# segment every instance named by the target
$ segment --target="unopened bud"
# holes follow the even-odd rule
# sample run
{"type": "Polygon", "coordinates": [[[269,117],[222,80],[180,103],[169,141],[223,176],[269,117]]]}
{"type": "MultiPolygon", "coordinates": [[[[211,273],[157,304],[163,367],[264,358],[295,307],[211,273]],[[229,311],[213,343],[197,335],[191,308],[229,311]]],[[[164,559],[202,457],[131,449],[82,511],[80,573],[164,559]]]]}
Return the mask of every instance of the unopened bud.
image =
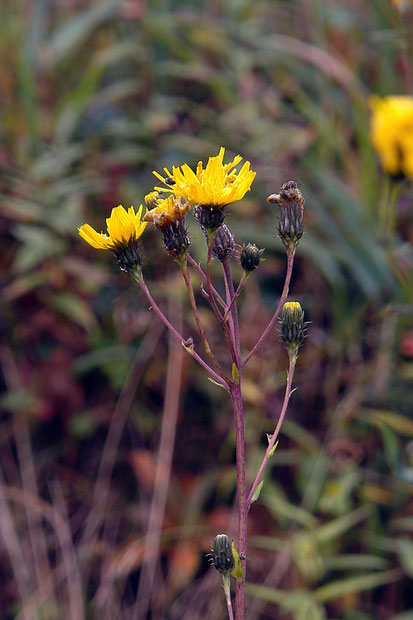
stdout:
{"type": "Polygon", "coordinates": [[[229,538],[226,534],[220,534],[215,537],[212,549],[211,550],[211,555],[212,563],[221,575],[228,575],[235,567],[235,562],[232,550],[231,542],[229,538]]]}
{"type": "Polygon", "coordinates": [[[264,250],[265,249],[260,249],[254,244],[249,244],[245,245],[245,243],[241,249],[240,260],[241,265],[245,272],[250,272],[256,269],[259,265],[261,261],[261,256],[264,250]]]}
{"type": "Polygon", "coordinates": [[[226,224],[222,224],[215,235],[212,247],[212,254],[221,261],[221,262],[230,257],[234,249],[235,245],[234,238],[232,234],[226,224]]]}
{"type": "Polygon", "coordinates": [[[176,257],[183,255],[186,251],[190,243],[187,231],[182,220],[176,220],[178,221],[173,221],[167,226],[161,228],[165,247],[169,254],[176,257]]]}
{"type": "Polygon", "coordinates": [[[268,197],[267,201],[273,204],[277,204],[280,208],[278,232],[281,239],[286,249],[290,251],[294,252],[303,233],[303,218],[305,201],[295,181],[290,181],[282,185],[282,186],[279,194],[273,194],[268,197]]]}
{"type": "Polygon", "coordinates": [[[298,353],[298,350],[305,337],[305,332],[304,313],[299,302],[286,302],[283,307],[280,318],[281,328],[281,336],[290,356],[296,357],[298,353]]]}

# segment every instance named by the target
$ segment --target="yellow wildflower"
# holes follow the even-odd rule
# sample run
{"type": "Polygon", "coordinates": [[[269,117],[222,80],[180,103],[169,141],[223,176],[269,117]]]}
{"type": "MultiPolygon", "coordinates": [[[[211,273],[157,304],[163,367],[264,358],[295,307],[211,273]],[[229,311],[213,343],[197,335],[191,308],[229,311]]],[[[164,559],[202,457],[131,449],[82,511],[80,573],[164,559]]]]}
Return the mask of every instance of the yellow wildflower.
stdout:
{"type": "Polygon", "coordinates": [[[383,169],[390,175],[403,175],[407,177],[413,177],[413,96],[392,96],[381,98],[374,96],[370,98],[369,104],[372,111],[371,126],[371,136],[372,142],[380,158],[383,169]]]}
{"type": "Polygon", "coordinates": [[[157,198],[153,195],[157,192],[152,192],[145,197],[145,204],[151,204],[157,205],[145,214],[144,220],[153,222],[157,227],[162,228],[170,225],[174,222],[182,220],[189,209],[189,204],[187,203],[182,204],[180,197],[170,196],[166,198],[157,198]]]}
{"type": "Polygon", "coordinates": [[[113,209],[110,217],[106,219],[108,234],[99,233],[88,224],[82,225],[78,230],[81,237],[94,248],[99,249],[107,249],[116,251],[123,246],[127,246],[132,242],[137,240],[142,234],[147,225],[141,218],[143,207],[142,204],[136,214],[132,205],[127,211],[120,205],[113,209]]]}
{"type": "Polygon", "coordinates": [[[237,173],[236,166],[242,161],[242,157],[238,155],[228,164],[223,163],[225,148],[221,147],[218,156],[210,157],[205,169],[200,161],[197,166],[196,173],[186,164],[179,167],[173,167],[172,173],[165,167],[166,178],[154,171],[155,176],[168,187],[166,188],[158,188],[181,197],[192,206],[199,205],[207,206],[217,210],[231,203],[241,199],[250,189],[256,173],[250,169],[250,162],[246,161],[237,173]]]}

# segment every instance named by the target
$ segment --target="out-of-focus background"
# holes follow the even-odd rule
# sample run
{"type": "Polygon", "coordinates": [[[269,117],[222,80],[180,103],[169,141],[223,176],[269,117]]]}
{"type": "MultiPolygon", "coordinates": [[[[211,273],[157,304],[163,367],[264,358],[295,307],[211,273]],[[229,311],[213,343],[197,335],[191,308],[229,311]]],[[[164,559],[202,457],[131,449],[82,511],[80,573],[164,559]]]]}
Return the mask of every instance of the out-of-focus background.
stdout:
{"type": "MultiPolygon", "coordinates": [[[[285,266],[284,249],[276,234],[276,211],[264,200],[287,180],[296,179],[306,198],[306,234],[299,246],[289,298],[300,301],[312,326],[300,354],[288,416],[260,498],[250,510],[247,619],[407,620],[413,618],[413,459],[412,188],[404,180],[396,206],[394,240],[385,231],[389,185],[369,139],[369,95],[408,94],[413,21],[410,2],[322,0],[143,1],[22,0],[2,4],[0,27],[1,346],[0,515],[0,617],[6,619],[160,618],[187,619],[227,617],[218,573],[208,565],[206,554],[216,533],[237,534],[232,512],[235,498],[234,437],[229,400],[169,337],[130,278],[119,271],[110,253],[93,250],[77,235],[77,227],[87,221],[100,231],[113,206],[138,206],[154,184],[152,170],[186,162],[192,166],[226,146],[228,158],[239,153],[249,160],[258,177],[244,200],[230,207],[227,222],[239,243],[252,242],[265,249],[265,261],[248,282],[239,304],[244,350],[252,347],[272,313],[282,288],[285,266]],[[172,460],[156,478],[156,463],[173,449],[172,460]],[[154,524],[163,523],[157,539],[154,524]],[[164,445],[158,449],[163,424],[164,445]]],[[[276,330],[244,375],[248,475],[254,475],[282,402],[287,358],[276,330]]],[[[159,234],[148,227],[143,237],[144,273],[155,298],[187,335],[195,332],[178,267],[164,252],[159,234]]],[[[191,252],[199,261],[205,257],[204,238],[190,215],[191,252]]],[[[219,347],[221,336],[201,296],[201,312],[213,344],[219,347]]],[[[242,275],[235,259],[234,278],[242,275]]]]}

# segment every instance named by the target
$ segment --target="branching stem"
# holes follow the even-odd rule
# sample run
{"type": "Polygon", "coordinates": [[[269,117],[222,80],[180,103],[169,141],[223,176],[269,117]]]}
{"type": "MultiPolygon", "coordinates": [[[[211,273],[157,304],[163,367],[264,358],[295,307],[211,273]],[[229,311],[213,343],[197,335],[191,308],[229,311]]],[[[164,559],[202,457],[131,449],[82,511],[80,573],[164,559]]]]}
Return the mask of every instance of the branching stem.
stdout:
{"type": "Polygon", "coordinates": [[[212,377],[228,391],[229,391],[229,386],[226,380],[212,369],[195,351],[192,343],[188,344],[189,341],[184,338],[175,328],[165,316],[153,298],[141,274],[132,274],[134,278],[140,286],[147,298],[151,306],[160,319],[161,319],[166,326],[175,336],[192,356],[207,372],[212,377]]]}
{"type": "Polygon", "coordinates": [[[295,253],[287,250],[287,267],[285,280],[283,289],[282,294],[275,312],[273,316],[259,339],[251,351],[247,355],[244,359],[242,363],[243,368],[249,360],[258,350],[262,344],[268,333],[271,329],[276,321],[288,295],[289,287],[291,279],[295,253]]]}
{"type": "Polygon", "coordinates": [[[200,335],[206,352],[210,358],[213,365],[220,376],[224,377],[227,383],[231,382],[231,378],[227,377],[217,360],[209,345],[205,332],[200,319],[194,293],[190,276],[187,266],[186,261],[183,264],[179,263],[181,267],[183,276],[187,289],[193,313],[198,329],[200,335]]]}

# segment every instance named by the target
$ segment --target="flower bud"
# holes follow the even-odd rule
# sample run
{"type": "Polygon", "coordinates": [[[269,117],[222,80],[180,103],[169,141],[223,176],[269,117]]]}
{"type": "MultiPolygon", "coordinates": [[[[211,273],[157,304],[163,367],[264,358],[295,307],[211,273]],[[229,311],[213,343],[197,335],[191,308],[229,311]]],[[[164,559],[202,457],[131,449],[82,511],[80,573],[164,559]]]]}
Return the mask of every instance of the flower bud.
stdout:
{"type": "Polygon", "coordinates": [[[305,200],[297,186],[297,182],[290,181],[282,185],[282,186],[279,194],[272,194],[267,199],[268,202],[279,205],[280,210],[278,232],[281,239],[287,251],[294,252],[303,233],[303,217],[305,200]]]}
{"type": "MultiPolygon", "coordinates": [[[[215,235],[212,247],[212,254],[221,261],[221,262],[230,257],[234,249],[235,245],[234,238],[232,234],[226,224],[222,224],[215,235]]],[[[207,232],[205,231],[205,232],[207,236],[207,232]]]]}
{"type": "Polygon", "coordinates": [[[261,256],[264,250],[265,249],[260,249],[254,244],[249,244],[245,245],[245,243],[241,249],[240,260],[241,265],[245,272],[251,272],[256,269],[259,265],[261,261],[261,256]]]}
{"type": "Polygon", "coordinates": [[[286,302],[283,307],[280,318],[281,328],[281,336],[284,343],[290,356],[296,357],[298,353],[298,350],[305,337],[304,313],[299,302],[286,302]]]}
{"type": "Polygon", "coordinates": [[[187,231],[182,220],[173,221],[167,226],[161,228],[165,247],[169,254],[176,257],[180,256],[185,253],[190,243],[187,231]]]}
{"type": "Polygon", "coordinates": [[[226,575],[232,571],[235,567],[235,562],[232,550],[231,542],[229,538],[226,534],[220,534],[215,537],[211,552],[212,563],[221,575],[226,575]]]}

